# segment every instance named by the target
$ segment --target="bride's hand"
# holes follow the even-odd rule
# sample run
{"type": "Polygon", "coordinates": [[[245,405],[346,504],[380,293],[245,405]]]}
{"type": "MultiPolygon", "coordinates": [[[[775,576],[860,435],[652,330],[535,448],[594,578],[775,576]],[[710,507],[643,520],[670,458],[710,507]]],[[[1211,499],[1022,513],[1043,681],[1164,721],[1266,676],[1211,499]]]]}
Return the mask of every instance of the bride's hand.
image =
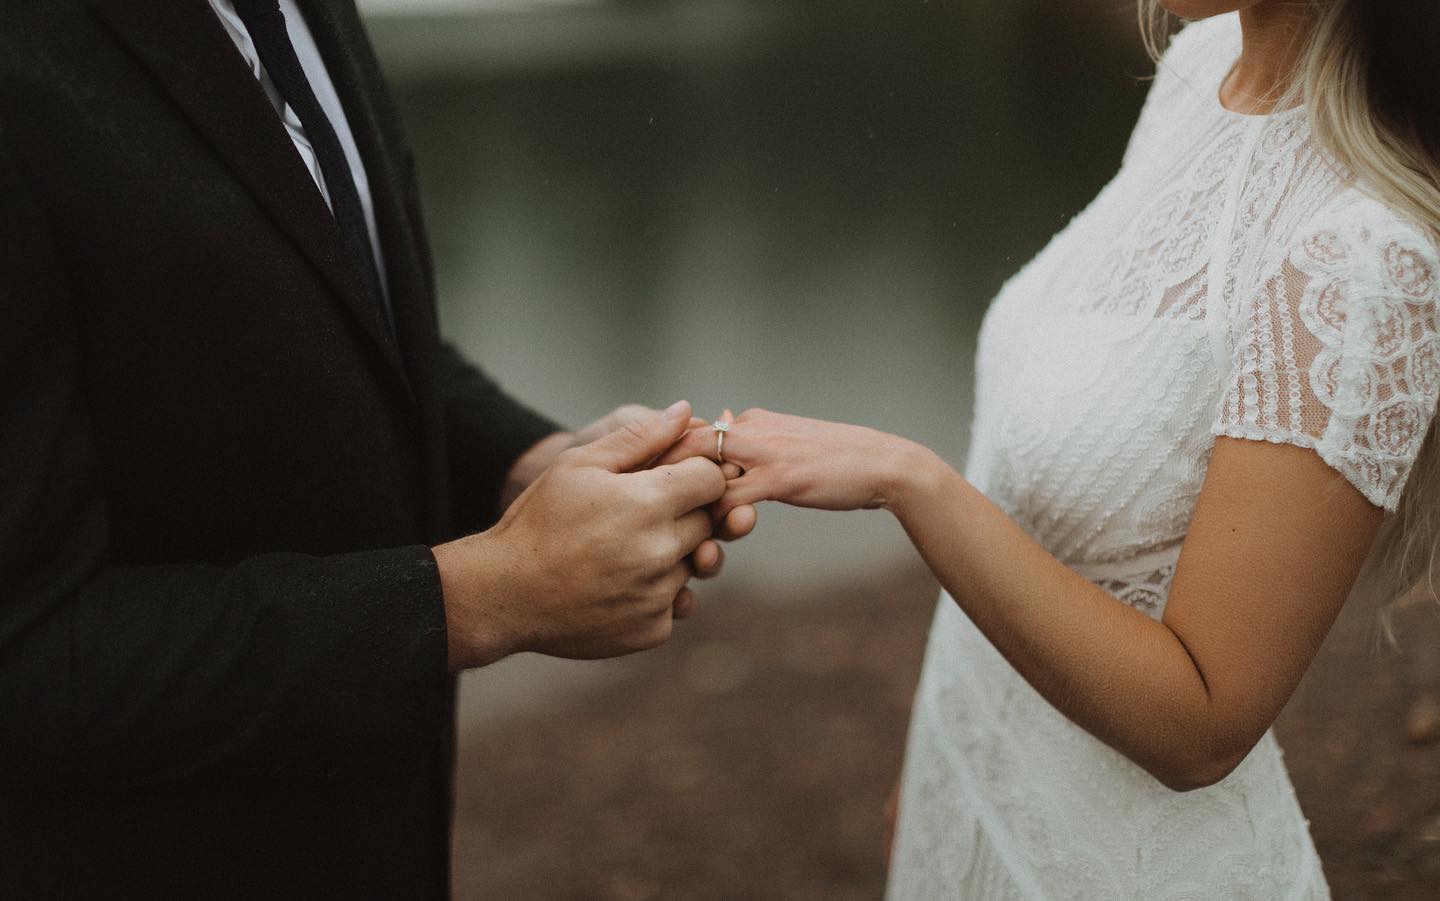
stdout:
{"type": "MultiPolygon", "coordinates": [[[[724,461],[738,465],[744,472],[729,483],[729,489],[714,509],[716,517],[724,517],[733,508],[771,499],[797,506],[840,511],[889,507],[925,449],[911,441],[868,428],[804,418],[754,409],[735,418],[724,440],[724,461]]],[[[717,436],[710,427],[691,430],[661,462],[700,455],[716,460],[717,436]]]]}

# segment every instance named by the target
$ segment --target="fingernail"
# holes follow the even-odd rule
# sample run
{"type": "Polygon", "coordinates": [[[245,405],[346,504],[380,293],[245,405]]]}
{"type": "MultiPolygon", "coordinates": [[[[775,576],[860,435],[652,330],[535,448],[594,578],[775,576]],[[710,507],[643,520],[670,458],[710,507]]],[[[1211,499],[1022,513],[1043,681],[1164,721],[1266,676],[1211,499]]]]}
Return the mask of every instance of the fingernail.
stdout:
{"type": "Polygon", "coordinates": [[[673,404],[666,410],[664,415],[666,419],[673,420],[678,419],[686,415],[688,407],[688,401],[682,400],[673,404]]]}

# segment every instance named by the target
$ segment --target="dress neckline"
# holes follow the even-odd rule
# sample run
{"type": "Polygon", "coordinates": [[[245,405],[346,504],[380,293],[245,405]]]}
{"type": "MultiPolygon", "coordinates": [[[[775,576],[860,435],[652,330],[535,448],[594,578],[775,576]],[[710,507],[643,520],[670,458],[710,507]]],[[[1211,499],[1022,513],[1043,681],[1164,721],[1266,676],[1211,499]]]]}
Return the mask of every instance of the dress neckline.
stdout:
{"type": "Polygon", "coordinates": [[[1263,113],[1248,113],[1230,109],[1224,103],[1221,96],[1223,90],[1239,61],[1238,54],[1225,69],[1219,80],[1207,94],[1210,106],[1217,112],[1230,119],[1243,122],[1265,122],[1283,119],[1305,110],[1307,105],[1303,102],[1281,109],[1263,113]]]}

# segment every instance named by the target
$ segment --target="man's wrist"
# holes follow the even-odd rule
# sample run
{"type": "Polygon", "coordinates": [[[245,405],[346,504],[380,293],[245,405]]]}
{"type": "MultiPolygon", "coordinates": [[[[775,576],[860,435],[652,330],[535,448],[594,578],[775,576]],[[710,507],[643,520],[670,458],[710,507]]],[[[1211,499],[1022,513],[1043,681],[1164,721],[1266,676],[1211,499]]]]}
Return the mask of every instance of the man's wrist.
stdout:
{"type": "Polygon", "coordinates": [[[517,638],[500,615],[506,605],[497,602],[503,592],[496,576],[505,570],[495,558],[495,537],[488,532],[432,547],[440,583],[445,613],[449,667],[452,672],[486,666],[517,652],[517,638]]]}

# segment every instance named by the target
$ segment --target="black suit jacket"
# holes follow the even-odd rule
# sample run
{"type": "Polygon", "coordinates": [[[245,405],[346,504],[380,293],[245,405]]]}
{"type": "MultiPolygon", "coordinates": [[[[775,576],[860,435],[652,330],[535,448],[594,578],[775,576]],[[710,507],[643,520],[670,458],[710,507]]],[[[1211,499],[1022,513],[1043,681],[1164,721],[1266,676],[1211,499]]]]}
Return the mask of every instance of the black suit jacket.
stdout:
{"type": "Polygon", "coordinates": [[[411,153],[350,0],[301,2],[346,110],[373,187],[397,325],[393,337],[345,256],[335,223],[269,102],[204,0],[0,0],[0,897],[434,898],[446,895],[453,708],[440,589],[429,545],[490,523],[504,476],[519,454],[556,428],[517,404],[440,341],[411,153]]]}

